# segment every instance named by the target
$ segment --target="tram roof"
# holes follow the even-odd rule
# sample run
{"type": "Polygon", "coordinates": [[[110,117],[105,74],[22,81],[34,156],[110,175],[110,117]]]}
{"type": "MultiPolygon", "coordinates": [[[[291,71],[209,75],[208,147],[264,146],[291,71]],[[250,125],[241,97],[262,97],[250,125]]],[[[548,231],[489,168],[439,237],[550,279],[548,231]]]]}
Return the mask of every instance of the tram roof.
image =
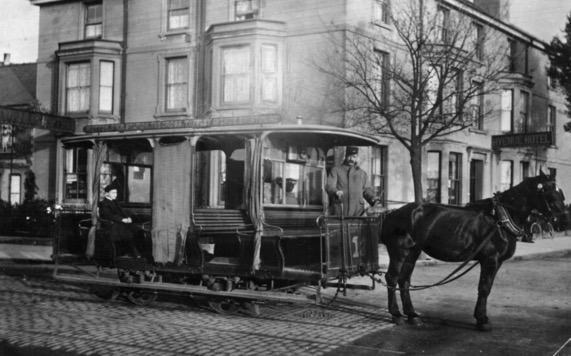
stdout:
{"type": "Polygon", "coordinates": [[[340,127],[319,125],[263,124],[265,125],[255,125],[224,127],[220,126],[215,127],[201,128],[185,129],[121,131],[102,132],[100,133],[77,136],[69,136],[61,139],[63,143],[71,144],[89,141],[130,139],[143,138],[156,138],[180,136],[186,136],[190,137],[214,135],[231,135],[249,137],[274,134],[296,134],[294,133],[324,135],[334,137],[336,141],[343,142],[343,145],[350,145],[363,146],[380,144],[379,137],[340,127]]]}

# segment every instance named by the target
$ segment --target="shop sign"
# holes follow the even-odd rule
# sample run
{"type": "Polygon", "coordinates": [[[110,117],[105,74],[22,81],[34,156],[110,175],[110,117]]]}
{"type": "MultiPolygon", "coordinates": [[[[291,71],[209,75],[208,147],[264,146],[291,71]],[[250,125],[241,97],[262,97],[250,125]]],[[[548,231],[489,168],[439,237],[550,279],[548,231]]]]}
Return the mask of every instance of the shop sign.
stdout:
{"type": "Polygon", "coordinates": [[[68,133],[75,133],[75,121],[73,118],[58,116],[50,114],[30,111],[4,107],[0,107],[0,123],[41,129],[57,132],[68,133]]]}
{"type": "Polygon", "coordinates": [[[280,115],[255,115],[253,116],[245,116],[219,117],[207,119],[194,119],[141,122],[135,122],[120,124],[89,125],[84,127],[84,133],[118,132],[134,131],[161,130],[186,129],[196,129],[214,127],[232,126],[253,125],[259,125],[276,123],[280,122],[280,115]]]}
{"type": "Polygon", "coordinates": [[[492,149],[497,149],[515,147],[535,147],[540,146],[547,147],[552,146],[553,142],[553,132],[536,132],[534,133],[508,134],[509,135],[498,135],[492,136],[492,149]]]}

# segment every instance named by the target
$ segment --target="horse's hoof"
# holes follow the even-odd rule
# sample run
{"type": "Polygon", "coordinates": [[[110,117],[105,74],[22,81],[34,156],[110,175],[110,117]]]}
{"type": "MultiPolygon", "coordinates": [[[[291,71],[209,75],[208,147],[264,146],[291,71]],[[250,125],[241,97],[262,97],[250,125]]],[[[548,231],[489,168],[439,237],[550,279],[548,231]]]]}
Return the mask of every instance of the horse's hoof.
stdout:
{"type": "Polygon", "coordinates": [[[489,323],[478,323],[477,326],[478,330],[482,332],[488,332],[492,331],[492,325],[489,323]]]}
{"type": "Polygon", "coordinates": [[[397,325],[403,325],[405,322],[403,317],[401,316],[393,316],[393,322],[397,325]]]}
{"type": "Polygon", "coordinates": [[[409,320],[408,321],[411,325],[416,326],[422,326],[423,324],[421,318],[417,317],[411,317],[407,319],[409,320]]]}

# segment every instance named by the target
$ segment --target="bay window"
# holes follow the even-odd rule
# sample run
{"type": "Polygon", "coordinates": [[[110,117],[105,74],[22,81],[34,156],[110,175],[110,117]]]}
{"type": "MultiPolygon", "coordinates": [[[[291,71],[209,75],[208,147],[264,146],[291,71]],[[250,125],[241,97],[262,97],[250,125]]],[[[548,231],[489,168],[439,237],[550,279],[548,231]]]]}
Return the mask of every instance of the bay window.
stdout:
{"type": "Polygon", "coordinates": [[[113,113],[113,103],[114,81],[114,63],[109,61],[101,61],[100,64],[99,96],[99,111],[106,113],[113,113]]]}

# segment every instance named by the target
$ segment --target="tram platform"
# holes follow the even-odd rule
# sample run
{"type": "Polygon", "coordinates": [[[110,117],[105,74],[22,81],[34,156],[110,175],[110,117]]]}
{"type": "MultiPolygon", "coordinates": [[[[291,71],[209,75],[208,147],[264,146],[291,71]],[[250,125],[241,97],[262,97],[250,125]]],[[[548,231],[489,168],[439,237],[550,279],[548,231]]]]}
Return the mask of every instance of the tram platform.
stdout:
{"type": "MultiPolygon", "coordinates": [[[[51,257],[52,251],[52,239],[46,238],[35,238],[4,236],[0,236],[0,261],[5,261],[10,260],[14,262],[41,262],[48,263],[52,261],[51,257]]],[[[555,232],[553,237],[538,238],[532,243],[518,243],[515,254],[510,260],[520,260],[547,257],[571,252],[571,229],[564,232],[555,232]]],[[[379,245],[379,264],[384,270],[389,264],[389,257],[384,245],[379,245]]],[[[421,256],[417,263],[417,267],[422,265],[429,266],[444,263],[425,256],[421,256]]]]}

